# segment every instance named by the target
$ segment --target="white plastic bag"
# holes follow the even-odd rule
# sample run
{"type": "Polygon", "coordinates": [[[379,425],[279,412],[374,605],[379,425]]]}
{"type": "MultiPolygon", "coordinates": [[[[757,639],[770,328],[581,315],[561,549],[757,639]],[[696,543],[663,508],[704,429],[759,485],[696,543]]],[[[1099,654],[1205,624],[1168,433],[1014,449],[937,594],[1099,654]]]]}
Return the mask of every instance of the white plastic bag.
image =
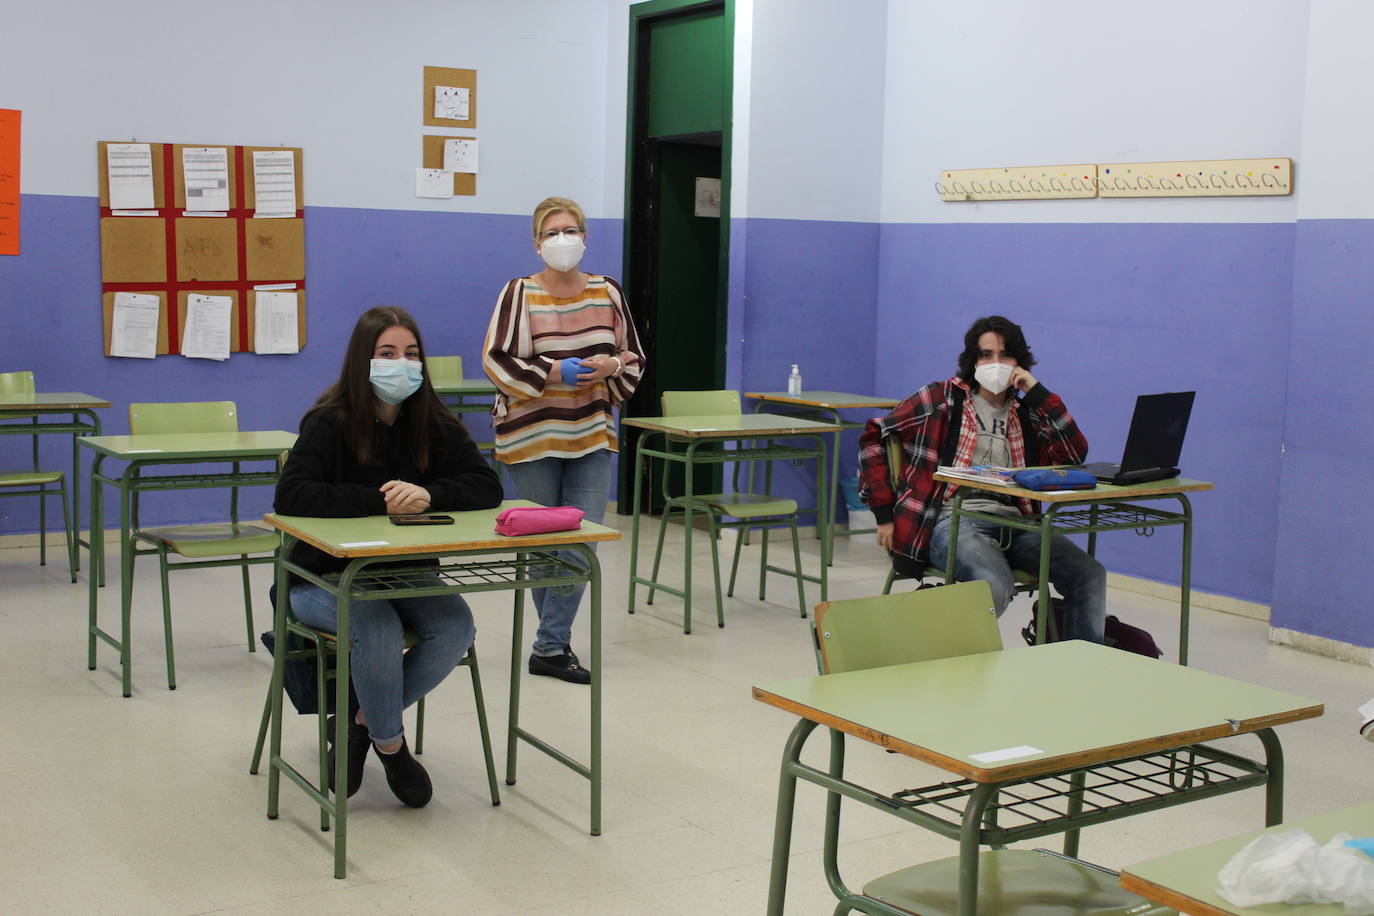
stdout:
{"type": "Polygon", "coordinates": [[[1347,916],[1371,916],[1374,912],[1374,859],[1343,845],[1350,835],[1341,833],[1321,847],[1306,831],[1295,829],[1283,832],[1262,835],[1239,851],[1218,873],[1218,893],[1234,905],[1248,907],[1271,903],[1343,903],[1347,916]]]}

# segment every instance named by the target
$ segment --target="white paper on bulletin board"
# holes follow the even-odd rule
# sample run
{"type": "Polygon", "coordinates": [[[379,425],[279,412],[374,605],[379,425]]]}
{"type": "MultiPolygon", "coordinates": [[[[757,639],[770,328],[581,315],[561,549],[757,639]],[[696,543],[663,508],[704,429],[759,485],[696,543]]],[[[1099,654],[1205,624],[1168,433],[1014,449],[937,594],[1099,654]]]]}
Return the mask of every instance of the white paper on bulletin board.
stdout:
{"type": "Polygon", "coordinates": [[[942,200],[953,202],[970,201],[1089,198],[1096,196],[1097,166],[1092,164],[1076,164],[941,170],[935,187],[942,200]]]}
{"type": "Polygon", "coordinates": [[[1098,166],[1098,190],[1101,197],[1278,196],[1292,194],[1292,160],[1288,158],[1270,158],[1102,164],[1098,166]]]}

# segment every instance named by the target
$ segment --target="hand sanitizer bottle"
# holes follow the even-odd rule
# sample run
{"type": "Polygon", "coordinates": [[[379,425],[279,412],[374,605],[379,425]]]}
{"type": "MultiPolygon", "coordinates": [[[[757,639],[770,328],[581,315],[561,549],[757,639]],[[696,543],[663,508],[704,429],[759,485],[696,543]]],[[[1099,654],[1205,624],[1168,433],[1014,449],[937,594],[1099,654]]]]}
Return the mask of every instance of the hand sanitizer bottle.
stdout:
{"type": "Polygon", "coordinates": [[[792,396],[799,396],[802,391],[802,378],[799,369],[799,364],[791,364],[791,370],[788,378],[787,389],[788,394],[792,396]]]}

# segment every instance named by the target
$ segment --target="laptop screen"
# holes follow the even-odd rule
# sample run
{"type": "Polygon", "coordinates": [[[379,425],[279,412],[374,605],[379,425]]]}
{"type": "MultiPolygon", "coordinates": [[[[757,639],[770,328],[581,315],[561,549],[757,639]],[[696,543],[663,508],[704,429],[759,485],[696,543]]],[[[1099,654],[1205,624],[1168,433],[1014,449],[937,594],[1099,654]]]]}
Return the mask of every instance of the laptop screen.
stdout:
{"type": "Polygon", "coordinates": [[[1191,391],[1138,396],[1120,468],[1121,473],[1159,468],[1177,467],[1195,394],[1191,391]]]}

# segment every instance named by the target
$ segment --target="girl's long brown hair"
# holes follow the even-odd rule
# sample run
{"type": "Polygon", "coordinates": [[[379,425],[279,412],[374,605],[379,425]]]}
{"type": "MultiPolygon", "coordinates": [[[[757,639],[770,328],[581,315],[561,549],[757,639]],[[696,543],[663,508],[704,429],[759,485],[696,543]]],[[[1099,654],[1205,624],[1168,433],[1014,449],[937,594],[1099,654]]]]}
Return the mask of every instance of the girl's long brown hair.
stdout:
{"type": "MultiPolygon", "coordinates": [[[[333,409],[339,412],[347,443],[359,464],[371,464],[377,460],[376,399],[370,381],[370,364],[378,338],[389,328],[398,326],[407,329],[416,337],[421,362],[425,359],[424,343],[417,323],[406,310],[397,306],[381,306],[368,309],[358,319],[346,349],[339,379],[323,392],[306,417],[321,409],[333,409]]],[[[439,398],[426,371],[423,375],[420,388],[402,403],[396,424],[403,433],[418,467],[423,471],[430,466],[432,441],[443,441],[438,435],[445,425],[456,426],[466,436],[466,430],[439,398]]]]}

